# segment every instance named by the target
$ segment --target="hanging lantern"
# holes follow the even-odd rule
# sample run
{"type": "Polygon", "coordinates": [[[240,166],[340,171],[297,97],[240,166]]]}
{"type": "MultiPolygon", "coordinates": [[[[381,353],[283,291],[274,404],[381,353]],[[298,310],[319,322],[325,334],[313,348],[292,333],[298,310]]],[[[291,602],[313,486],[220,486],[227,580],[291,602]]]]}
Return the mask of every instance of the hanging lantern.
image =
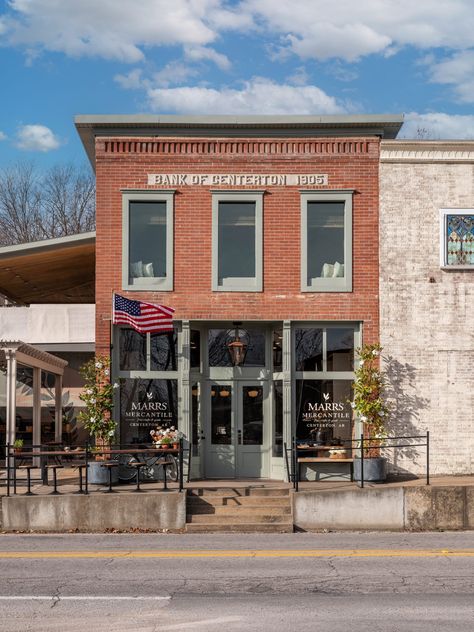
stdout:
{"type": "Polygon", "coordinates": [[[230,395],[230,391],[224,388],[220,392],[220,396],[223,397],[229,397],[230,395]]]}
{"type": "Polygon", "coordinates": [[[244,364],[249,342],[249,333],[244,329],[239,328],[241,324],[240,322],[234,322],[234,329],[227,331],[227,348],[230,358],[232,366],[240,366],[244,364]]]}
{"type": "Polygon", "coordinates": [[[261,392],[257,389],[253,389],[248,391],[248,396],[252,398],[256,398],[259,394],[261,392]]]}

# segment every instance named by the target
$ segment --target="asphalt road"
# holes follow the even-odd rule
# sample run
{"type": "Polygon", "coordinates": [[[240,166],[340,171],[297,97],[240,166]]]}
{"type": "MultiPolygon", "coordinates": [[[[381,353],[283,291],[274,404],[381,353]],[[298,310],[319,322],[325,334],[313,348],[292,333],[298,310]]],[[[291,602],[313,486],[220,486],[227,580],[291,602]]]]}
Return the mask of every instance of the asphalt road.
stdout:
{"type": "Polygon", "coordinates": [[[419,534],[359,533],[232,535],[112,534],[108,535],[0,535],[0,632],[85,632],[119,630],[146,632],[181,630],[214,632],[302,630],[337,632],[359,631],[390,632],[472,632],[474,628],[474,532],[450,533],[419,534]]]}

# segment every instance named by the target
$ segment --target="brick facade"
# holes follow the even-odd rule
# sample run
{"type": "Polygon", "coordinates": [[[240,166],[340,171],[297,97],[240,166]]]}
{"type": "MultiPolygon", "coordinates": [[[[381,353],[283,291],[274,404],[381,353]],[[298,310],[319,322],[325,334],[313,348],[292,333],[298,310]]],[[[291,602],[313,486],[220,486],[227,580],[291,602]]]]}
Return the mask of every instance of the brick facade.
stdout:
{"type": "MultiPolygon", "coordinates": [[[[440,264],[440,209],[474,209],[474,142],[418,142],[388,141],[382,143],[380,189],[380,271],[381,339],[389,372],[395,409],[392,424],[396,434],[417,434],[430,430],[432,443],[431,460],[433,474],[471,474],[474,466],[474,271],[442,270],[440,264]]],[[[408,451],[394,459],[400,471],[424,472],[424,455],[420,449],[418,457],[408,451]]]]}
{"type": "MultiPolygon", "coordinates": [[[[96,137],[97,213],[96,262],[96,352],[109,352],[112,291],[133,297],[174,306],[176,319],[236,320],[347,320],[363,322],[364,341],[376,341],[379,336],[378,269],[378,215],[379,139],[373,136],[350,138],[228,138],[168,138],[157,140],[146,137],[96,137]],[[328,173],[328,185],[317,190],[353,190],[353,292],[301,293],[300,288],[300,186],[266,186],[263,207],[263,292],[211,292],[211,193],[209,187],[189,186],[176,188],[174,208],[174,288],[172,292],[122,292],[122,189],[150,190],[146,177],[151,173],[232,173],[285,174],[328,173]]],[[[226,187],[221,190],[250,190],[243,187],[226,187]]]]}

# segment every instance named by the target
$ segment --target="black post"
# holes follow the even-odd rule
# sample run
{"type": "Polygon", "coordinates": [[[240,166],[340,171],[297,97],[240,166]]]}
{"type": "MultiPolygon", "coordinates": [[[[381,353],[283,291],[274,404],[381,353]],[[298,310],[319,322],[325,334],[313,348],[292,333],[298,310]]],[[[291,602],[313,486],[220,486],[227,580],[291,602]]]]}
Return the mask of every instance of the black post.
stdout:
{"type": "MultiPolygon", "coordinates": [[[[179,441],[179,492],[182,492],[184,487],[183,482],[183,438],[181,437],[179,441]]],[[[165,484],[166,482],[166,468],[164,468],[165,472],[164,474],[165,476],[165,484]]]]}
{"type": "Polygon", "coordinates": [[[426,458],[427,464],[426,462],[427,468],[426,481],[426,485],[430,485],[430,456],[429,458],[430,443],[429,439],[430,435],[429,431],[427,431],[426,436],[426,458]]]}
{"type": "Polygon", "coordinates": [[[361,483],[360,487],[364,489],[364,436],[362,432],[361,434],[361,483]]]}
{"type": "Polygon", "coordinates": [[[16,473],[17,475],[16,468],[16,460],[15,449],[14,447],[13,456],[13,492],[15,496],[17,492],[17,478],[16,473]]]}
{"type": "Polygon", "coordinates": [[[295,483],[294,488],[297,493],[299,490],[299,473],[298,458],[296,448],[296,439],[294,436],[292,440],[293,454],[293,472],[295,483]]]}
{"type": "Polygon", "coordinates": [[[189,483],[190,479],[191,468],[192,452],[193,446],[191,442],[189,442],[188,459],[188,464],[187,479],[187,483],[189,483]]]}
{"type": "Polygon", "coordinates": [[[287,449],[287,445],[285,441],[283,444],[283,445],[286,469],[288,477],[288,482],[293,483],[292,478],[289,467],[287,449]]]}
{"type": "Polygon", "coordinates": [[[89,446],[88,442],[86,442],[85,447],[85,494],[88,494],[88,454],[89,446]]]}

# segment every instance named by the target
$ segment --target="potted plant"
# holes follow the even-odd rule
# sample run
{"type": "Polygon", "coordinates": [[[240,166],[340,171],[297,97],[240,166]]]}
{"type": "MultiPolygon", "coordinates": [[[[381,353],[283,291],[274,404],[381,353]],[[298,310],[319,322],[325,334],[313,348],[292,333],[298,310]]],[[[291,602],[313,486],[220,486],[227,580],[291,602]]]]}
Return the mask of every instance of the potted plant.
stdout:
{"type": "Polygon", "coordinates": [[[24,445],[24,440],[19,438],[20,439],[15,439],[15,441],[13,443],[14,453],[17,454],[21,453],[24,445]]]}
{"type": "MultiPolygon", "coordinates": [[[[88,472],[89,482],[95,484],[108,484],[108,475],[107,468],[100,467],[108,455],[104,454],[110,447],[111,442],[115,434],[117,424],[113,419],[111,415],[113,407],[113,390],[118,387],[118,383],[110,384],[110,359],[103,355],[99,355],[86,362],[79,370],[85,381],[83,392],[78,396],[85,404],[84,410],[79,413],[79,418],[95,442],[95,453],[88,465],[88,472]]],[[[118,482],[118,468],[112,468],[112,482],[118,482]]]]}
{"type": "MultiPolygon", "coordinates": [[[[355,380],[353,386],[354,398],[351,404],[356,416],[363,425],[364,447],[364,481],[382,481],[386,479],[386,458],[381,456],[381,448],[387,435],[386,426],[389,417],[390,411],[384,397],[384,393],[386,382],[385,377],[379,365],[382,348],[377,342],[373,344],[366,344],[357,350],[359,358],[359,365],[355,372],[355,380]]],[[[354,462],[354,480],[361,480],[361,458],[356,458],[354,462]]]]}
{"type": "Polygon", "coordinates": [[[184,437],[184,434],[176,429],[174,426],[167,428],[159,426],[155,429],[150,431],[151,438],[153,443],[155,447],[167,449],[171,447],[174,449],[178,449],[180,439],[184,437]]]}

